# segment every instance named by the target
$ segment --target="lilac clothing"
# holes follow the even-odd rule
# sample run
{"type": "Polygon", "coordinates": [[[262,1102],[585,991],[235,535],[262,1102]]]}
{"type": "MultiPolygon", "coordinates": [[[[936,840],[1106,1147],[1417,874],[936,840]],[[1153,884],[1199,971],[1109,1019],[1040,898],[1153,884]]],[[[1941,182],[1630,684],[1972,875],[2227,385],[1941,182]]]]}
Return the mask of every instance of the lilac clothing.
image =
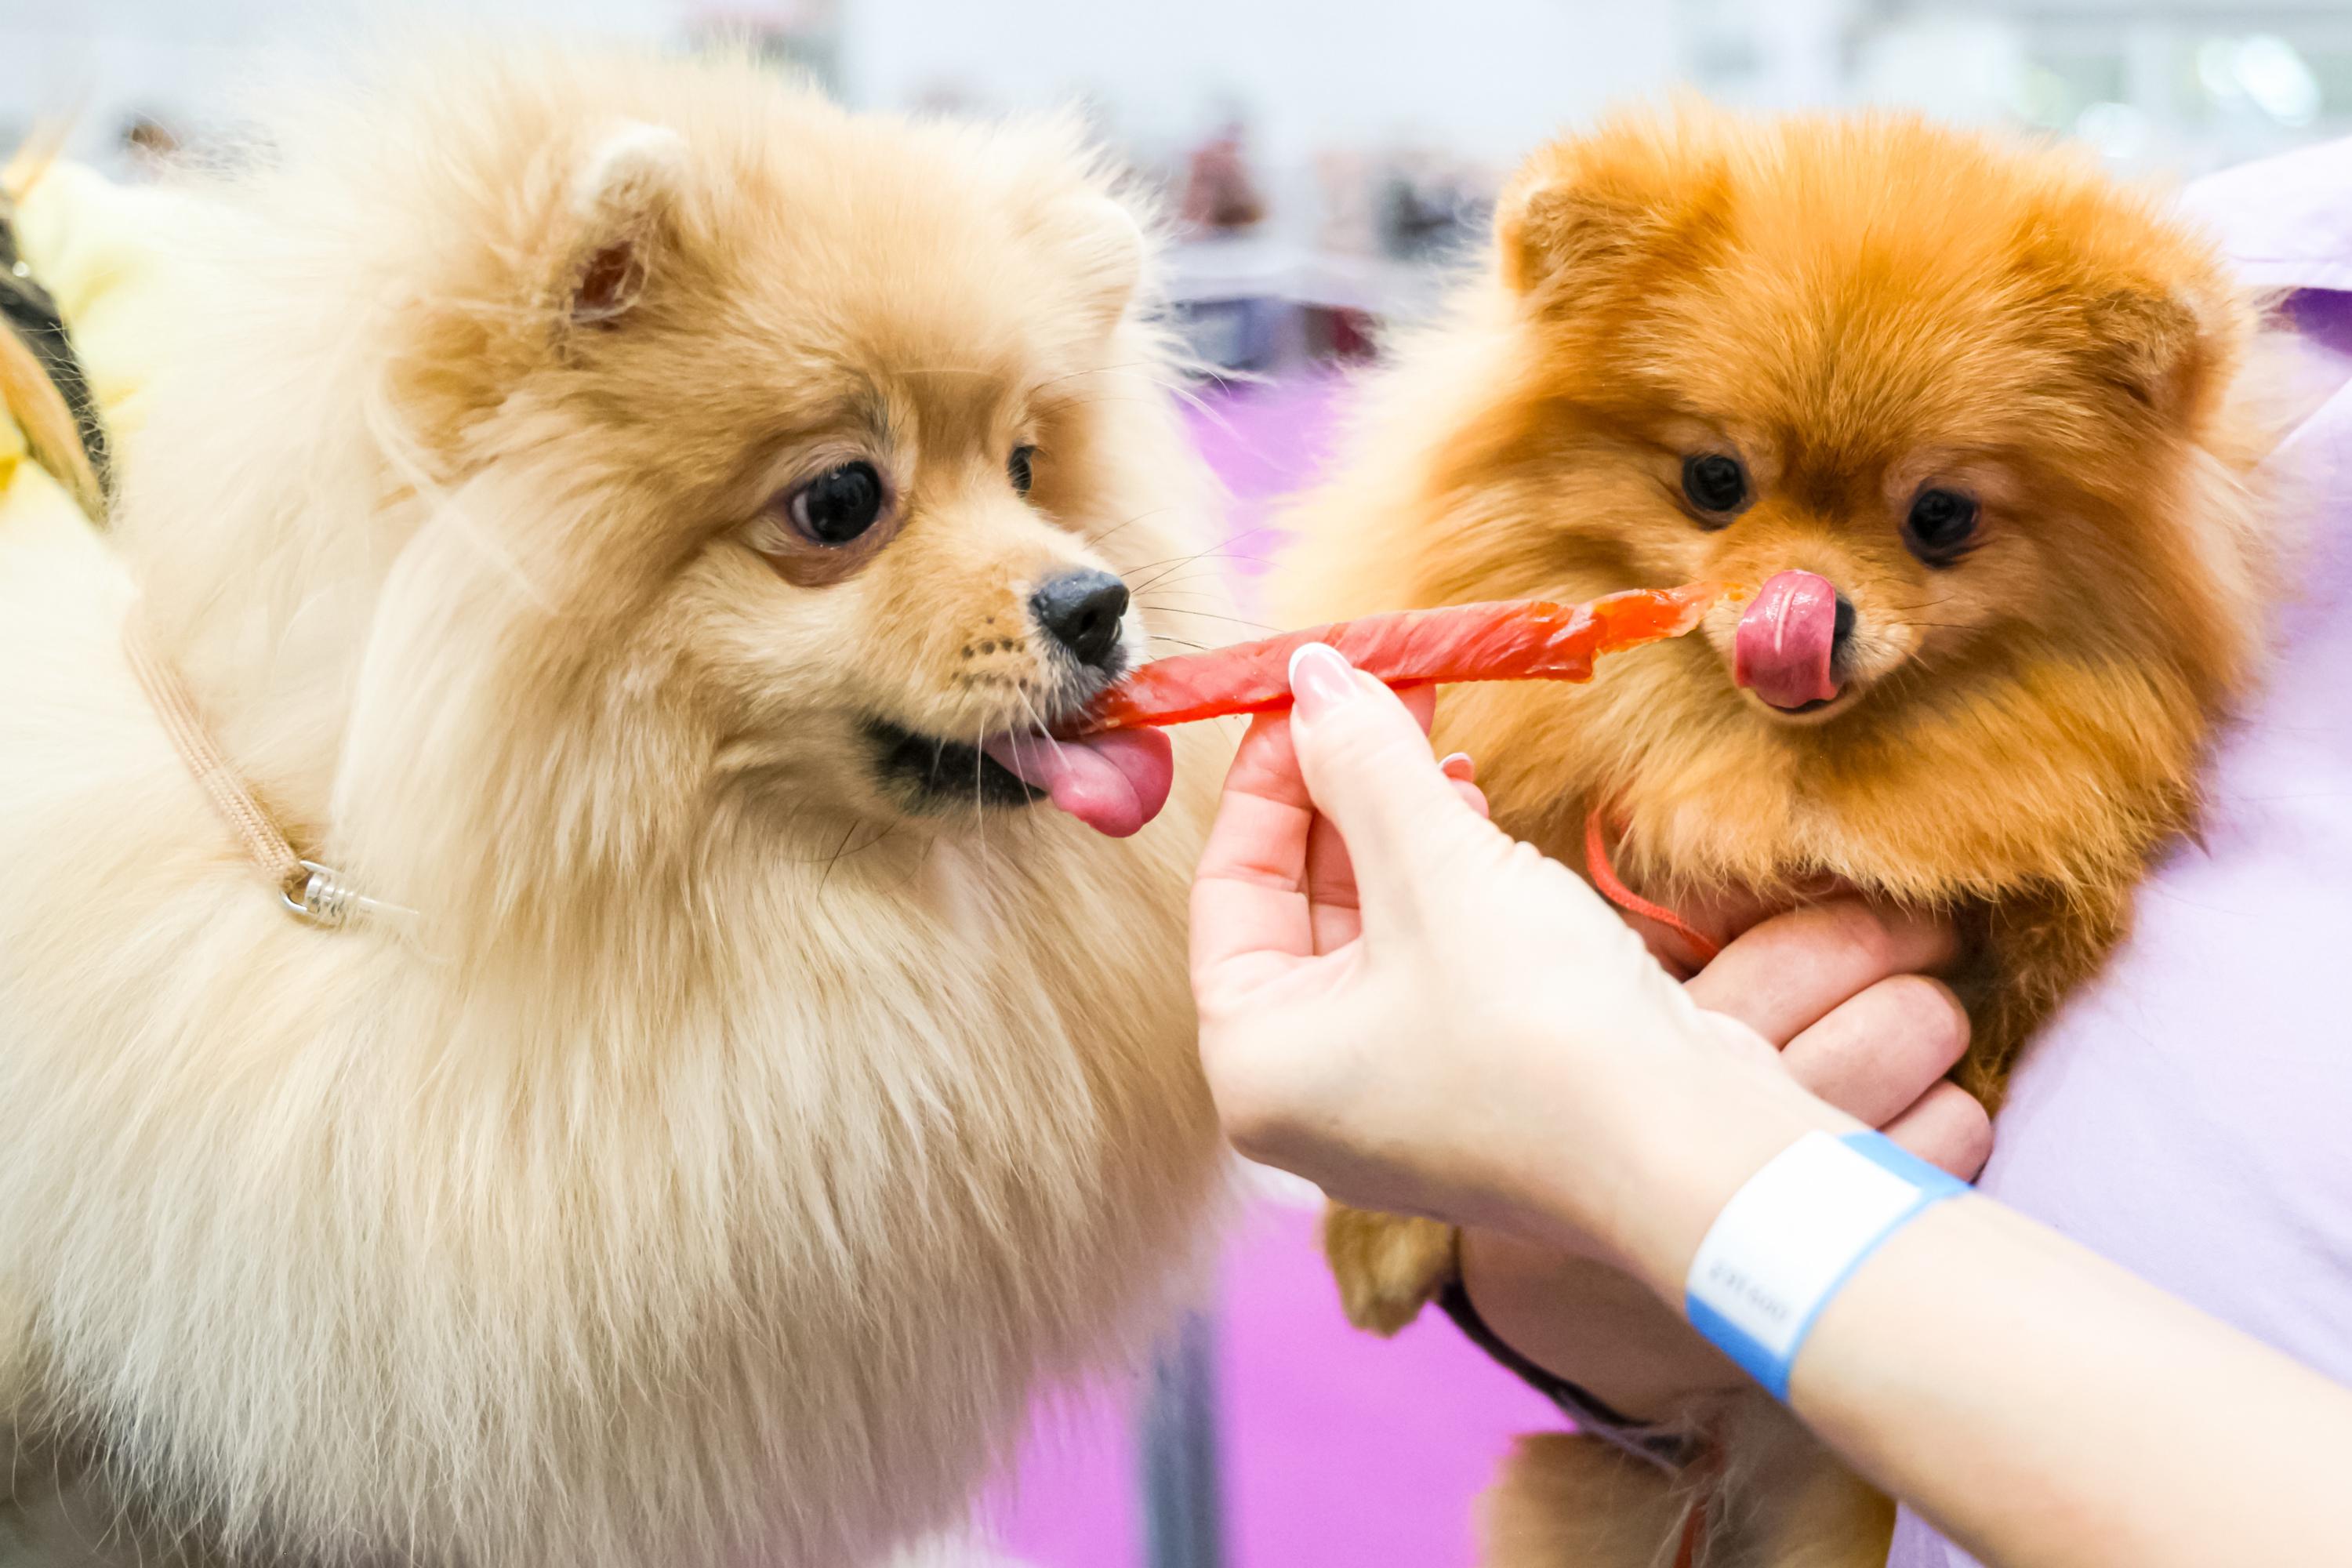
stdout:
{"type": "MultiPolygon", "coordinates": [[[[2207,847],[2180,850],[2139,897],[2136,932],[2105,977],[2071,1003],[2018,1073],[1981,1188],[2329,1376],[2352,1384],[2352,1023],[2339,979],[2352,951],[2352,140],[2227,172],[2191,187],[2186,205],[2210,225],[2251,282],[2293,289],[2305,368],[2335,389],[2273,457],[2303,497],[2310,531],[2294,579],[2300,597],[2283,620],[2281,668],[2218,761],[2207,847]]],[[[1888,1568],[1968,1568],[1974,1561],[1906,1510],[1898,1527],[1888,1568]]],[[[2228,1389],[2181,1389],[2181,1420],[2227,1418],[2228,1389]]]]}

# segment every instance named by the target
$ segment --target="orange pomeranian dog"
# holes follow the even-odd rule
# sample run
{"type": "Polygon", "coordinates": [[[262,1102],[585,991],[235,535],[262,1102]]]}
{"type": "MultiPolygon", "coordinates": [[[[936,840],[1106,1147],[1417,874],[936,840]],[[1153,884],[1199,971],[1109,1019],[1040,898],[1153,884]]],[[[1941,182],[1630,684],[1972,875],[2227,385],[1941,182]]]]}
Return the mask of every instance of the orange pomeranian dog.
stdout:
{"type": "Polygon", "coordinates": [[[1184,892],[1222,767],[1212,730],[1165,741],[1051,748],[1036,736],[1175,631],[1211,635],[1129,590],[1124,576],[1187,554],[1210,489],[1169,396],[1143,236],[1084,146],[1056,126],[920,124],[850,115],[752,66],[495,51],[331,95],[273,126],[271,156],[213,193],[169,364],[121,445],[123,486],[107,534],[63,526],[0,535],[0,1558],[11,1563],[865,1566],[957,1522],[1040,1388],[1129,1362],[1192,1269],[1223,1170],[1182,974],[1184,892]],[[298,846],[392,909],[334,931],[293,919],[206,796],[234,774],[298,846]],[[226,763],[196,777],[125,656],[126,618],[180,680],[226,763]]]}
{"type": "MultiPolygon", "coordinates": [[[[1594,844],[1638,898],[1668,908],[1704,897],[1788,907],[1833,886],[1957,918],[1968,955],[1953,976],[1974,1026],[1958,1081],[1990,1102],[2035,1027],[2114,948],[2151,859],[2197,820],[2199,762],[2255,660],[2266,556],[2247,481],[2263,440],[2244,387],[2255,322],[2205,243],[2074,157],[1886,118],[1748,121],[1696,110],[1622,120],[1538,153],[1501,198],[1493,265],[1377,384],[1339,476],[1300,506],[1283,612],[1300,624],[1379,609],[1517,596],[1575,600],[1613,590],[1723,578],[1761,589],[1693,637],[1612,663],[1591,686],[1491,685],[1448,691],[1438,708],[1440,744],[1473,753],[1498,824],[1576,865],[1594,844]]],[[[1490,1553],[1517,1568],[1668,1561],[1695,1507],[1714,1527],[1685,1532],[1696,1563],[1877,1563],[1890,1510],[1750,1394],[1692,1417],[1729,1453],[1679,1484],[1591,1440],[1547,1439],[1524,1447],[1490,1520],[1490,1553]]],[[[1326,1237],[1349,1314],[1360,1326],[1393,1332],[1451,1279],[1456,1238],[1435,1224],[1337,1211],[1326,1237]]]]}

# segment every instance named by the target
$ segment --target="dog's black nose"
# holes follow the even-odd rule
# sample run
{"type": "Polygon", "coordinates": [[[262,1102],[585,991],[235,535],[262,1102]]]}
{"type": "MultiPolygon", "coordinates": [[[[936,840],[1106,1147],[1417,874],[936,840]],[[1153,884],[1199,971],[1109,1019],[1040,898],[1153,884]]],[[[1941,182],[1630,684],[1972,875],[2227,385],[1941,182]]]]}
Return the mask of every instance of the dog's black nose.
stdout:
{"type": "Polygon", "coordinates": [[[1095,668],[1105,668],[1118,647],[1121,621],[1130,598],[1124,580],[1108,572],[1090,568],[1073,571],[1050,580],[1035,591],[1029,604],[1039,626],[1083,664],[1095,668]]]}
{"type": "Polygon", "coordinates": [[[1832,649],[1832,669],[1843,668],[1857,619],[1857,612],[1852,601],[1843,592],[1836,594],[1832,649]]]}

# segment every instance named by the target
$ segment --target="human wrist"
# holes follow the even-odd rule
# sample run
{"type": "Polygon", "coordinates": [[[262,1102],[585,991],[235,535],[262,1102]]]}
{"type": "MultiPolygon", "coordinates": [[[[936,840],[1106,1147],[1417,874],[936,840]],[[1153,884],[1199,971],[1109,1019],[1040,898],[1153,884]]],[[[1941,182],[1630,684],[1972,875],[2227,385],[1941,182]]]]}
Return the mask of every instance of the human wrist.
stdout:
{"type": "Polygon", "coordinates": [[[1570,1245],[1580,1235],[1679,1315],[1689,1264],[1711,1225],[1733,1194],[1763,1166],[1809,1131],[1845,1133],[1861,1124],[1812,1096],[1768,1062],[1704,1047],[1657,1053],[1636,1092],[1602,1120],[1613,1129],[1602,1158],[1587,1167],[1593,1190],[1572,1205],[1557,1200],[1544,1206],[1547,1214],[1577,1218],[1550,1238],[1570,1245]]]}

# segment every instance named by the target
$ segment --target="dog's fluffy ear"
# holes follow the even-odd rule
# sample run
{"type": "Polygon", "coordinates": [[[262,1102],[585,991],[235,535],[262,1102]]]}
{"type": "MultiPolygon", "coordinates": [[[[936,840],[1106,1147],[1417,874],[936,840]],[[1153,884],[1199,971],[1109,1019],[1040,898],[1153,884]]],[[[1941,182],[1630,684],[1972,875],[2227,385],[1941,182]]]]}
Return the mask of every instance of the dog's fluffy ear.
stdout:
{"type": "Polygon", "coordinates": [[[572,235],[562,293],[564,319],[573,326],[610,327],[619,322],[638,301],[656,264],[666,226],[687,179],[687,154],[683,140],[674,130],[631,121],[613,128],[593,146],[574,172],[567,191],[565,218],[572,235]]]}
{"type": "Polygon", "coordinates": [[[2060,187],[2015,220],[2010,241],[2019,308],[2034,313],[2039,330],[2089,376],[2149,414],[2169,421],[2194,421],[2231,380],[2253,318],[2216,258],[2197,237],[2165,222],[2120,227],[2112,221],[2113,203],[2104,174],[2089,167],[2077,184],[2060,187]]]}
{"type": "Polygon", "coordinates": [[[1091,316],[1105,331],[1116,327],[1129,310],[1140,291],[1151,247],[1139,221],[1122,202],[1098,189],[1088,188],[1059,195],[1034,206],[1029,220],[1033,233],[1049,254],[1053,267],[1068,279],[1077,293],[1091,308],[1091,316]]]}
{"type": "Polygon", "coordinates": [[[1497,263],[1502,279],[1510,291],[1525,297],[1545,288],[1556,276],[1587,273],[1595,260],[1619,247],[1637,214],[1582,189],[1539,153],[1538,161],[1523,168],[1506,187],[1497,203],[1494,220],[1497,263]]]}
{"type": "Polygon", "coordinates": [[[1712,124],[1701,110],[1687,107],[1671,119],[1631,118],[1605,127],[1591,135],[1551,143],[1530,157],[1506,185],[1496,208],[1495,233],[1499,277],[1513,294],[1549,300],[1576,296],[1585,286],[1601,283],[1637,263],[1664,268],[1703,260],[1722,227],[1728,178],[1723,159],[1712,143],[1712,124]]]}
{"type": "Polygon", "coordinates": [[[1079,231],[1072,247],[1078,280],[1107,326],[1116,324],[1130,309],[1140,289],[1150,250],[1149,242],[1135,215],[1122,203],[1108,195],[1090,194],[1076,202],[1076,226],[1079,231]]]}
{"type": "Polygon", "coordinates": [[[1106,332],[1117,328],[1144,292],[1155,248],[1142,218],[1122,195],[1120,180],[1084,121],[1072,113],[997,126],[987,132],[991,163],[1000,174],[996,190],[1017,231],[1034,247],[1034,252],[1089,310],[1090,321],[1106,332]]]}
{"type": "Polygon", "coordinates": [[[2161,416],[2186,417],[2200,405],[2200,394],[2228,353],[2226,310],[2209,310],[2190,297],[2139,288],[2116,288],[2094,294],[2084,305],[2084,319],[2096,374],[2161,416]]]}

